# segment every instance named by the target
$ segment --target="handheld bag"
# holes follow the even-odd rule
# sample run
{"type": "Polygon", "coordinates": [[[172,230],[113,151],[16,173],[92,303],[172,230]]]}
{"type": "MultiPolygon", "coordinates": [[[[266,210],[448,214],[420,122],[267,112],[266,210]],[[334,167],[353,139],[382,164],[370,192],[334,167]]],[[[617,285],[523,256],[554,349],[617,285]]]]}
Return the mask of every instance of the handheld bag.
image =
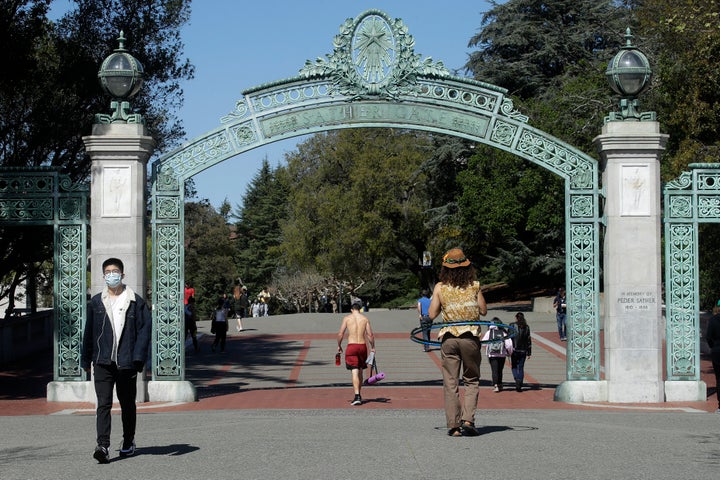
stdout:
{"type": "Polygon", "coordinates": [[[365,380],[364,385],[372,385],[385,378],[385,372],[379,372],[377,366],[374,354],[372,351],[368,359],[368,363],[370,366],[370,370],[371,376],[365,380]],[[376,371],[375,375],[372,375],[373,368],[376,371]]]}

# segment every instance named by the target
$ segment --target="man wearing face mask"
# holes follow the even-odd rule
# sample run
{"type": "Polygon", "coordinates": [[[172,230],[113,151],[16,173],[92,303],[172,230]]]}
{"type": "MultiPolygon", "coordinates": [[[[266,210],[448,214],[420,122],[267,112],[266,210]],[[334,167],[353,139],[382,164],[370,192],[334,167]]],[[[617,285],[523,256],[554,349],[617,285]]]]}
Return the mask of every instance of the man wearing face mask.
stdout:
{"type": "Polygon", "coordinates": [[[92,363],[94,371],[94,385],[97,398],[96,423],[97,433],[97,445],[92,456],[100,463],[108,463],[110,459],[111,412],[113,400],[113,388],[115,387],[120,405],[123,430],[123,441],[119,453],[122,458],[135,454],[136,406],[137,374],[144,371],[151,333],[151,313],[145,301],[131,289],[122,283],[124,267],[122,261],[116,258],[109,258],[103,262],[102,267],[106,286],[101,293],[93,296],[89,304],[83,339],[81,366],[88,373],[92,363]]]}

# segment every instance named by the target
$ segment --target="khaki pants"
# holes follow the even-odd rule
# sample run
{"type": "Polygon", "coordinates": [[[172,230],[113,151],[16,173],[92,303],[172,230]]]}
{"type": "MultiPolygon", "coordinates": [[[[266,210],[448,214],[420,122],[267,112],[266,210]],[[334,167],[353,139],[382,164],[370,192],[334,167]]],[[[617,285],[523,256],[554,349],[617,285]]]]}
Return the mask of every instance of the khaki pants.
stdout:
{"type": "Polygon", "coordinates": [[[459,337],[455,337],[445,334],[442,342],[441,351],[445,412],[448,429],[459,427],[462,421],[474,422],[474,414],[477,406],[479,387],[480,364],[482,359],[480,342],[478,338],[469,334],[459,337]],[[461,368],[464,387],[464,395],[461,403],[459,389],[459,379],[461,368]]]}

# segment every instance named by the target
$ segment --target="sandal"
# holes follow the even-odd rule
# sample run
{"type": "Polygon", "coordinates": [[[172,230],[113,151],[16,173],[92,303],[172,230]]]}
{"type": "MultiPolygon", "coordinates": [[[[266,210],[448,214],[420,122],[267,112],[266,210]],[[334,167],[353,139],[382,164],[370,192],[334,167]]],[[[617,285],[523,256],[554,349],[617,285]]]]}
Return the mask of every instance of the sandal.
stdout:
{"type": "Polygon", "coordinates": [[[448,430],[448,435],[452,437],[460,437],[462,436],[462,432],[460,427],[455,427],[448,430]]]}
{"type": "Polygon", "coordinates": [[[477,430],[473,422],[468,421],[464,421],[461,428],[461,432],[463,436],[477,436],[481,433],[477,430]]]}

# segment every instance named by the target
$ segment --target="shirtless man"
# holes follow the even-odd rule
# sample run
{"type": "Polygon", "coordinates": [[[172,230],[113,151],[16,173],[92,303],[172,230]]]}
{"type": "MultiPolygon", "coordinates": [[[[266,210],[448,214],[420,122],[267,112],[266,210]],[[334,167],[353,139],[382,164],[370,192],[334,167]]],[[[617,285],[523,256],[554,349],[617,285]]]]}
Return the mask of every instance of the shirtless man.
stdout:
{"type": "Polygon", "coordinates": [[[366,341],[370,344],[371,352],[375,352],[374,337],[370,323],[367,317],[360,313],[362,306],[358,303],[353,303],[350,314],[344,317],[337,337],[338,345],[338,353],[342,353],[342,343],[346,330],[348,333],[348,341],[347,350],[345,356],[346,368],[351,371],[353,387],[355,395],[351,403],[353,405],[361,405],[362,401],[360,393],[361,387],[363,380],[363,369],[367,368],[366,360],[368,355],[366,341]]]}

